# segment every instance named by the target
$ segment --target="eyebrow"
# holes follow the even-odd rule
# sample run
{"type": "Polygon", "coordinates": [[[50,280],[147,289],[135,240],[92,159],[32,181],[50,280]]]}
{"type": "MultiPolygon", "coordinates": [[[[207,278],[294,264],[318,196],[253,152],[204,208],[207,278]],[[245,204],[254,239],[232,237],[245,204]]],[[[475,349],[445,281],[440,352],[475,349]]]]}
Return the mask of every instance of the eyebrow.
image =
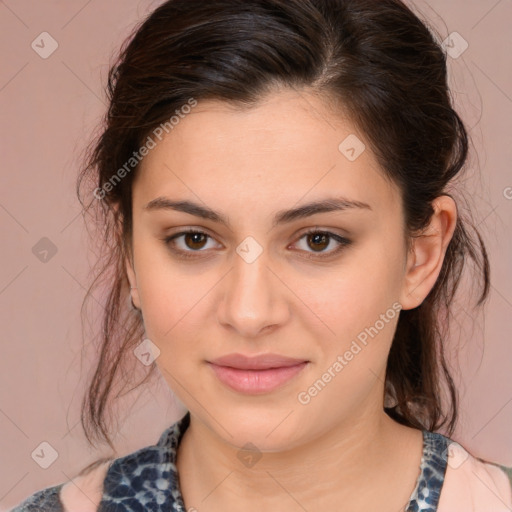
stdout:
{"type": "MultiPolygon", "coordinates": [[[[273,227],[317,214],[326,212],[343,211],[354,209],[363,209],[372,210],[371,206],[364,202],[349,199],[341,197],[332,197],[304,204],[296,208],[278,211],[274,217],[272,225],[273,227]]],[[[177,201],[162,196],[154,199],[147,203],[143,208],[145,211],[168,210],[179,211],[205,219],[220,223],[227,227],[231,227],[229,218],[218,212],[194,202],[187,200],[181,200],[177,201]]]]}

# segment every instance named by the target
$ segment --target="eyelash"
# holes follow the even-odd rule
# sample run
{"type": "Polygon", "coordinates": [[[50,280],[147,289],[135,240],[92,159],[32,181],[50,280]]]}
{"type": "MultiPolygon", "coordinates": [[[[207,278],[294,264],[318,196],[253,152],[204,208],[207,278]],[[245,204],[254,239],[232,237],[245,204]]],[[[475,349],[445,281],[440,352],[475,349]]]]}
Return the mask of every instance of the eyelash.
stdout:
{"type": "MultiPolygon", "coordinates": [[[[333,257],[352,244],[352,241],[346,238],[331,232],[317,229],[314,228],[304,232],[298,240],[300,240],[308,235],[317,234],[327,235],[331,239],[335,240],[339,244],[338,247],[331,251],[326,253],[308,253],[312,256],[302,256],[308,259],[325,259],[333,257]]],[[[163,238],[164,243],[169,249],[180,257],[185,259],[190,258],[198,258],[194,253],[205,252],[204,250],[194,250],[185,251],[173,248],[172,243],[175,239],[188,234],[202,234],[209,238],[214,238],[202,231],[194,229],[191,229],[163,238]]]]}

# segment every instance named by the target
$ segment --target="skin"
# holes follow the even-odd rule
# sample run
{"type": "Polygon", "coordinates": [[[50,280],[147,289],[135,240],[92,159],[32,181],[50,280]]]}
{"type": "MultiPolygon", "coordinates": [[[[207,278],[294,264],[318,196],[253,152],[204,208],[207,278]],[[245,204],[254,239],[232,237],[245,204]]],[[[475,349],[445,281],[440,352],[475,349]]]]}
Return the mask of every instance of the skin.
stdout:
{"type": "Polygon", "coordinates": [[[331,381],[305,405],[296,398],[324,374],[360,334],[398,302],[404,310],[419,306],[436,282],[456,221],[456,206],[449,196],[440,196],[434,203],[435,211],[425,236],[417,238],[410,253],[405,250],[404,224],[400,190],[385,177],[368,145],[355,161],[349,161],[337,148],[350,133],[366,141],[350,120],[307,91],[298,92],[285,89],[271,93],[256,106],[242,112],[218,101],[202,101],[144,158],[133,185],[133,246],[125,262],[134,304],[141,309],[147,337],[161,350],[156,362],[167,383],[191,413],[191,423],[178,450],[178,468],[185,505],[202,511],[230,510],[261,511],[262,505],[277,510],[338,510],[341,502],[345,510],[402,510],[416,485],[422,451],[422,431],[400,425],[384,414],[383,403],[386,363],[398,317],[397,313],[331,381]],[[263,395],[250,396],[230,390],[219,381],[205,361],[233,352],[255,355],[271,352],[311,361],[305,369],[279,389],[263,395]],[[272,228],[272,218],[276,212],[335,195],[368,203],[372,208],[325,212],[272,228]],[[185,213],[171,210],[147,211],[142,207],[158,196],[197,202],[228,216],[232,228],[185,213]],[[174,247],[193,254],[191,259],[180,259],[162,239],[192,227],[210,235],[198,242],[185,235],[174,241],[174,247]],[[332,238],[323,245],[303,235],[310,227],[347,237],[353,243],[334,255],[338,243],[332,238]],[[249,264],[235,250],[250,235],[262,247],[262,253],[249,264]],[[262,457],[249,468],[236,456],[248,441],[256,446],[262,457]]]}

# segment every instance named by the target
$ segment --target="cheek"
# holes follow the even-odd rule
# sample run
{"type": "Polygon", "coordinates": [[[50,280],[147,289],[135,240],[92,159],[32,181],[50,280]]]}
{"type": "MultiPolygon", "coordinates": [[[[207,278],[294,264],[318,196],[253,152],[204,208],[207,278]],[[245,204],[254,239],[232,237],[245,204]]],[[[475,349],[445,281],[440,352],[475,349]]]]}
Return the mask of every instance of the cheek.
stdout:
{"type": "Polygon", "coordinates": [[[331,318],[335,318],[341,314],[344,318],[361,319],[367,319],[373,314],[383,312],[378,309],[387,309],[398,295],[400,281],[399,264],[394,262],[385,254],[380,257],[370,257],[360,256],[356,254],[347,265],[341,265],[337,271],[332,272],[315,285],[312,282],[307,292],[308,298],[317,306],[319,311],[326,313],[331,318]]]}
{"type": "Polygon", "coordinates": [[[202,291],[197,287],[181,284],[176,280],[170,281],[167,287],[165,281],[160,279],[156,282],[148,282],[142,299],[144,322],[147,334],[155,338],[154,342],[164,349],[182,339],[189,340],[197,335],[200,324],[197,319],[202,307],[201,300],[207,290],[202,291]]]}
{"type": "Polygon", "coordinates": [[[304,302],[315,315],[314,316],[321,319],[319,331],[326,349],[330,353],[348,350],[353,341],[358,341],[362,347],[374,340],[384,340],[380,345],[390,345],[400,310],[398,301],[401,278],[400,274],[401,262],[385,252],[375,249],[352,259],[353,263],[340,267],[339,271],[331,273],[322,283],[310,284],[304,294],[304,302]]]}
{"type": "Polygon", "coordinates": [[[158,347],[160,353],[156,363],[169,386],[185,404],[188,397],[180,392],[184,385],[186,389],[196,389],[197,372],[199,363],[204,357],[204,345],[201,341],[201,325],[198,321],[203,305],[200,298],[205,295],[196,287],[188,285],[180,278],[169,280],[162,279],[154,280],[148,279],[145,283],[145,295],[143,299],[143,310],[144,324],[147,337],[158,347]]]}
{"type": "MultiPolygon", "coordinates": [[[[154,251],[150,250],[140,250],[138,255],[140,271],[138,275],[139,291],[143,312],[144,323],[147,336],[159,347],[162,352],[169,350],[169,346],[183,339],[189,341],[196,337],[200,325],[198,318],[208,299],[207,294],[214,284],[206,276],[184,271],[182,267],[172,263],[161,250],[154,251]]],[[[194,344],[188,343],[189,348],[194,344]]]]}
{"type": "Polygon", "coordinates": [[[314,401],[319,411],[325,410],[325,404],[337,403],[340,407],[335,414],[344,415],[357,408],[378,382],[384,381],[387,361],[400,310],[400,304],[396,301],[391,300],[392,295],[389,289],[375,287],[375,281],[367,272],[360,275],[357,284],[341,279],[334,282],[330,281],[329,287],[324,288],[325,294],[319,294],[315,303],[315,308],[324,323],[329,326],[329,331],[324,327],[315,334],[318,344],[315,352],[317,356],[311,377],[301,390],[307,396],[315,396],[314,401]]]}

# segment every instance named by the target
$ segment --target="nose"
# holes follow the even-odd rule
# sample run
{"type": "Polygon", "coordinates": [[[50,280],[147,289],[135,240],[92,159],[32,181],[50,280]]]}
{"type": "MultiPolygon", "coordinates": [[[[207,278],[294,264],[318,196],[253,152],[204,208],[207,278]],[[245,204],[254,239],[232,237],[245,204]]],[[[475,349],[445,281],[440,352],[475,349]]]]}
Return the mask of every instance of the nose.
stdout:
{"type": "Polygon", "coordinates": [[[291,293],[276,273],[270,268],[268,259],[264,250],[254,261],[249,262],[239,255],[235,254],[233,267],[223,281],[223,291],[217,311],[219,322],[225,327],[235,330],[238,335],[242,337],[252,338],[284,324],[289,319],[289,306],[287,298],[291,293]]]}

